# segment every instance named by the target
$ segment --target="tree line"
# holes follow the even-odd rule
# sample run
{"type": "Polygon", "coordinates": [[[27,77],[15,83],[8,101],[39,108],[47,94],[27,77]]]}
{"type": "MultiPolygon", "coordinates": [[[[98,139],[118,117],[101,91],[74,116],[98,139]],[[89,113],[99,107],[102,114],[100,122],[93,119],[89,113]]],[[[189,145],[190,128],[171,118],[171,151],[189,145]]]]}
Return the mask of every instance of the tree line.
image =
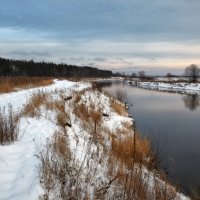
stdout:
{"type": "Polygon", "coordinates": [[[92,67],[86,66],[82,66],[63,64],[57,64],[50,62],[35,62],[32,60],[29,61],[25,60],[16,60],[10,59],[0,58],[0,76],[38,76],[59,77],[109,77],[113,76],[112,71],[106,70],[102,70],[92,67]]]}
{"type": "MultiPolygon", "coordinates": [[[[188,79],[189,82],[194,83],[198,82],[198,80],[200,77],[200,69],[197,64],[192,64],[186,67],[184,72],[182,76],[188,79]]],[[[155,77],[151,76],[147,76],[145,72],[146,71],[139,71],[137,75],[135,72],[131,74],[131,77],[135,78],[137,77],[141,79],[152,79],[155,77]]],[[[166,76],[167,78],[178,77],[177,75],[173,75],[172,73],[167,73],[166,76]]]]}

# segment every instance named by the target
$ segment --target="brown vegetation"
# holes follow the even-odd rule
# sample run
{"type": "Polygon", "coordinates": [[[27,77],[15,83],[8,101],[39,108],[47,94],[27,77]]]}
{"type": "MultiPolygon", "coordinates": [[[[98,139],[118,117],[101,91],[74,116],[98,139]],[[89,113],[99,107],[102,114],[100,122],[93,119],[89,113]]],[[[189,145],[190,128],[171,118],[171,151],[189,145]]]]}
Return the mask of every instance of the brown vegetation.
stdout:
{"type": "Polygon", "coordinates": [[[160,178],[160,172],[156,172],[152,166],[153,164],[151,160],[152,154],[151,156],[151,151],[149,141],[146,139],[142,139],[137,133],[134,141],[134,136],[130,136],[126,138],[121,140],[113,139],[112,142],[112,154],[114,155],[111,162],[113,167],[115,166],[115,173],[112,172],[112,175],[117,173],[117,180],[123,189],[123,197],[120,199],[127,199],[152,200],[156,199],[157,200],[170,200],[176,198],[176,192],[175,188],[168,183],[164,177],[160,178]],[[133,147],[136,145],[136,148],[133,147]],[[117,170],[116,169],[118,165],[117,170]]]}
{"type": "Polygon", "coordinates": [[[71,154],[70,156],[70,151],[68,147],[67,139],[66,135],[61,132],[58,132],[54,134],[53,143],[54,152],[58,153],[56,154],[58,155],[66,158],[70,158],[71,154]]]}
{"type": "Polygon", "coordinates": [[[68,125],[66,124],[70,125],[70,119],[69,114],[65,111],[64,106],[62,109],[62,106],[61,108],[59,104],[55,104],[55,106],[59,106],[55,108],[57,108],[57,123],[63,130],[64,131],[65,131],[65,127],[68,125]]]}
{"type": "Polygon", "coordinates": [[[2,110],[0,107],[0,144],[2,145],[9,144],[17,140],[18,138],[18,133],[19,131],[18,126],[18,122],[19,118],[18,114],[14,113],[10,104],[7,111],[5,107],[2,110]]]}
{"type": "MultiPolygon", "coordinates": [[[[26,104],[21,112],[22,117],[23,116],[27,116],[31,117],[40,116],[41,112],[40,110],[41,106],[44,106],[46,109],[47,110],[53,111],[54,109],[58,114],[58,116],[62,114],[59,113],[65,113],[64,105],[65,103],[63,99],[59,100],[54,100],[52,94],[47,93],[42,90],[38,90],[38,91],[32,94],[29,100],[26,104]]],[[[63,91],[57,91],[61,97],[63,91]]]]}
{"type": "Polygon", "coordinates": [[[112,151],[113,155],[123,163],[127,165],[129,168],[133,167],[133,163],[139,162],[139,163],[143,162],[144,163],[146,158],[150,155],[150,145],[148,140],[146,139],[141,139],[141,138],[137,133],[135,137],[132,135],[128,136],[125,138],[120,140],[118,139],[113,139],[112,142],[112,151]],[[133,146],[135,145],[136,147],[133,146]]]}
{"type": "Polygon", "coordinates": [[[49,195],[51,191],[56,191],[55,197],[57,195],[62,199],[67,199],[71,194],[73,185],[71,184],[74,180],[73,171],[71,168],[70,163],[70,151],[68,147],[67,142],[66,136],[62,135],[62,133],[58,133],[60,134],[55,134],[51,142],[48,143],[45,150],[41,151],[39,156],[40,162],[40,181],[43,186],[45,190],[45,194],[40,198],[45,200],[49,199],[49,195]]]}
{"type": "Polygon", "coordinates": [[[126,114],[127,114],[127,112],[123,104],[120,102],[114,99],[111,99],[110,102],[111,106],[116,113],[123,116],[126,114]]]}
{"type": "Polygon", "coordinates": [[[53,83],[53,78],[43,77],[1,77],[0,80],[0,93],[6,93],[14,91],[18,89],[24,89],[36,87],[45,86],[49,85],[53,83]]]}
{"type": "Polygon", "coordinates": [[[95,136],[96,139],[97,135],[101,136],[100,135],[100,123],[102,119],[102,112],[100,108],[95,108],[95,105],[92,103],[91,103],[88,105],[87,105],[83,103],[80,103],[76,105],[74,109],[74,113],[81,121],[84,129],[86,130],[94,136],[95,136]]]}
{"type": "MultiPolygon", "coordinates": [[[[32,94],[30,99],[26,104],[23,109],[21,113],[23,116],[27,116],[32,117],[39,116],[40,114],[40,109],[39,111],[40,106],[48,102],[49,100],[49,94],[46,93],[42,91],[38,90],[38,92],[32,94]]],[[[48,104],[49,106],[49,103],[48,104]]]]}

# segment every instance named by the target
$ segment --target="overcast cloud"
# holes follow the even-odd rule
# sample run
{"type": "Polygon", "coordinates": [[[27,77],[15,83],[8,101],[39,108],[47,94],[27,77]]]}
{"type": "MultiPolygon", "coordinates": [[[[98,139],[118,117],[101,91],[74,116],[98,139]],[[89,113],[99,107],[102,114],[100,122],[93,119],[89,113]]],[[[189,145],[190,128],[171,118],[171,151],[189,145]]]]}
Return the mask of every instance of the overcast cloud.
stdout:
{"type": "Polygon", "coordinates": [[[90,64],[101,68],[134,71],[134,70],[161,71],[164,73],[169,69],[170,72],[182,71],[184,67],[192,63],[200,64],[200,11],[200,1],[196,0],[169,0],[165,1],[157,0],[1,0],[0,9],[0,56],[5,57],[13,58],[42,60],[86,65],[90,64]]]}

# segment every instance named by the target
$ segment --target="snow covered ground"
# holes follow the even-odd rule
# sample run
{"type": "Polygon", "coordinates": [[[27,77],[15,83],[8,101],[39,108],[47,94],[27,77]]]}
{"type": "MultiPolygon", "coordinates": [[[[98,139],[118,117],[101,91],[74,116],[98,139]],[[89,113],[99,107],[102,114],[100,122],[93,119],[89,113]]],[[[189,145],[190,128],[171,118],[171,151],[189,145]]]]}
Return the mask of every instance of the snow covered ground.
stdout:
{"type": "MultiPolygon", "coordinates": [[[[68,115],[71,126],[66,128],[68,143],[74,166],[77,166],[81,173],[80,188],[82,192],[87,190],[88,196],[93,200],[94,194],[108,187],[110,182],[109,171],[109,149],[112,137],[122,139],[125,135],[120,134],[120,130],[124,129],[124,123],[127,127],[131,127],[133,123],[132,119],[128,117],[128,113],[121,115],[111,108],[110,102],[111,98],[95,90],[90,90],[92,84],[84,82],[79,82],[61,81],[55,80],[53,84],[49,86],[19,91],[0,95],[0,107],[8,108],[8,104],[12,104],[14,112],[20,112],[27,103],[33,94],[41,91],[48,94],[56,101],[61,101],[71,95],[74,100],[65,101],[63,106],[65,111],[68,115]],[[88,117],[87,122],[83,122],[88,111],[93,118],[88,117]],[[86,107],[91,109],[87,110],[83,113],[78,112],[86,107]],[[76,92],[81,92],[81,97],[77,99],[76,92]],[[89,179],[90,184],[85,187],[84,186],[89,179]],[[99,117],[98,113],[106,115],[99,117]],[[80,108],[77,112],[76,109],[79,106],[80,108]]],[[[54,134],[62,129],[58,124],[56,119],[57,115],[56,110],[49,110],[44,106],[40,106],[40,115],[34,117],[26,116],[21,117],[19,123],[19,140],[9,145],[0,146],[0,200],[37,200],[46,192],[43,186],[40,182],[39,170],[40,162],[38,158],[39,153],[46,148],[47,141],[50,141],[54,134]]],[[[176,200],[184,200],[188,199],[184,195],[177,193],[176,200]]],[[[53,189],[50,193],[51,199],[59,199],[53,189]]],[[[117,194],[116,185],[110,189],[110,195],[117,194]]],[[[152,173],[151,177],[155,177],[152,173]]],[[[133,131],[129,133],[134,134],[133,131]]],[[[151,180],[150,186],[153,182],[151,180]]]]}
{"type": "MultiPolygon", "coordinates": [[[[50,120],[49,121],[45,115],[38,119],[34,118],[21,118],[19,128],[19,140],[10,145],[0,146],[0,200],[34,200],[39,199],[39,196],[43,191],[39,183],[38,174],[38,160],[36,156],[39,152],[42,146],[46,144],[46,139],[51,137],[55,131],[57,125],[50,120]]],[[[31,89],[15,92],[3,94],[0,95],[0,108],[6,107],[7,109],[8,103],[12,105],[14,111],[19,112],[29,99],[33,93],[38,92],[38,88],[34,88],[36,89],[31,89]]],[[[44,87],[40,87],[39,90],[51,93],[55,93],[61,89],[80,90],[86,88],[91,85],[84,83],[86,84],[78,84],[73,82],[63,81],[56,81],[53,85],[44,87]]]]}
{"type": "Polygon", "coordinates": [[[153,82],[138,82],[138,87],[142,87],[142,88],[158,90],[167,91],[171,91],[185,93],[196,94],[200,94],[200,83],[188,83],[184,82],[178,83],[171,83],[153,82]]]}

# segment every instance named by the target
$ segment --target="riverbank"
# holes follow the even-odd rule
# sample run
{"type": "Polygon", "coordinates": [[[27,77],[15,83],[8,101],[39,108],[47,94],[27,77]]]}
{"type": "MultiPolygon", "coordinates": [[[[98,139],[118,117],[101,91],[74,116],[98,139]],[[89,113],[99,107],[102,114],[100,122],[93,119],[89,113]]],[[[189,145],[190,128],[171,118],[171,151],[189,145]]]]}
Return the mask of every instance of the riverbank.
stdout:
{"type": "Polygon", "coordinates": [[[70,197],[81,199],[149,199],[173,199],[187,199],[184,195],[180,194],[155,171],[154,172],[150,154],[151,153],[149,142],[145,139],[143,139],[133,131],[133,120],[128,115],[125,105],[114,99],[100,92],[89,83],[83,82],[57,81],[51,85],[43,87],[15,92],[0,95],[0,104],[2,111],[4,106],[6,114],[12,104],[12,112],[18,115],[17,140],[0,145],[0,199],[34,200],[39,199],[66,199],[70,197]]]}
{"type": "Polygon", "coordinates": [[[179,92],[182,93],[196,94],[200,94],[200,83],[190,83],[184,82],[176,83],[172,83],[154,82],[139,82],[141,81],[137,82],[137,86],[142,88],[149,89],[165,91],[179,92]]]}

